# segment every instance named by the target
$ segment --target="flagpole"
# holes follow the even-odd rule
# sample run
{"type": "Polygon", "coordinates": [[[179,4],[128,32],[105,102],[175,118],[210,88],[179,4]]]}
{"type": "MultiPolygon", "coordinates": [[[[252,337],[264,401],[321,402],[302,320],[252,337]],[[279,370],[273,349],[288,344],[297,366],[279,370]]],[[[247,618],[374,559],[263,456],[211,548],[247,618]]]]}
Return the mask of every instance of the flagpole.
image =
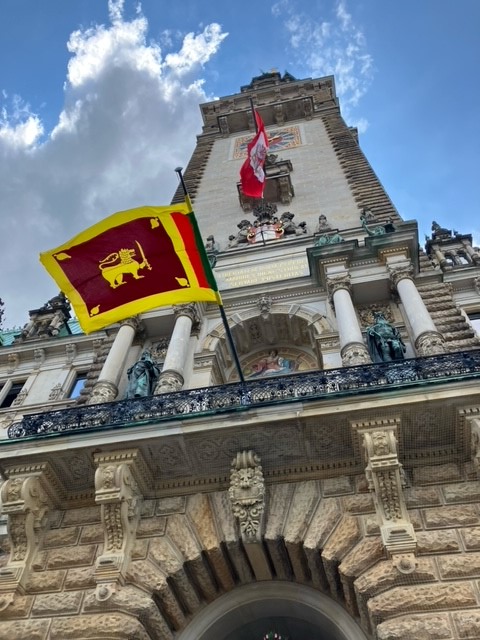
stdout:
{"type": "MultiPolygon", "coordinates": [[[[239,376],[240,382],[244,383],[245,381],[236,349],[223,305],[219,301],[218,305],[228,341],[235,365],[239,376]]],[[[178,166],[175,170],[178,176],[186,199],[191,208],[191,202],[182,172],[183,168],[178,166]]]]}

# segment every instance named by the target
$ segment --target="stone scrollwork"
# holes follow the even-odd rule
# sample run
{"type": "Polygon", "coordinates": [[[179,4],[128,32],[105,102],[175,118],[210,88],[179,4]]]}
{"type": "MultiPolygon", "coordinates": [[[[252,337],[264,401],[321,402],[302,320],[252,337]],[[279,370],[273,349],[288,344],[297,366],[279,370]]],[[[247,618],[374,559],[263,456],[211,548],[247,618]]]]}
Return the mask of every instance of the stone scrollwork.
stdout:
{"type": "Polygon", "coordinates": [[[397,429],[396,420],[385,420],[377,424],[363,423],[355,425],[359,434],[363,439],[363,443],[367,465],[365,471],[369,488],[373,492],[376,511],[379,520],[382,540],[385,548],[396,568],[403,573],[412,573],[416,567],[415,553],[416,549],[416,536],[408,514],[403,490],[405,482],[402,466],[398,459],[396,433],[397,429]]]}
{"type": "Polygon", "coordinates": [[[8,520],[8,531],[11,547],[11,554],[8,562],[0,571],[0,592],[5,592],[18,590],[22,592],[28,578],[33,559],[40,547],[43,536],[47,528],[49,510],[58,502],[56,488],[57,482],[50,467],[46,463],[33,466],[17,467],[6,470],[7,479],[3,484],[0,491],[2,513],[6,515],[8,520]]]}
{"type": "Polygon", "coordinates": [[[98,600],[105,600],[114,592],[116,584],[123,584],[135,538],[136,530],[139,519],[142,493],[140,487],[148,474],[143,458],[137,450],[127,450],[94,455],[94,460],[97,467],[95,475],[95,497],[97,504],[101,504],[101,513],[105,539],[103,554],[96,560],[95,577],[97,584],[96,596],[98,600]]]}
{"type": "Polygon", "coordinates": [[[265,503],[265,484],[259,456],[252,451],[243,451],[238,453],[232,462],[231,475],[229,494],[233,512],[239,523],[240,531],[244,542],[256,540],[261,534],[265,503]]]}

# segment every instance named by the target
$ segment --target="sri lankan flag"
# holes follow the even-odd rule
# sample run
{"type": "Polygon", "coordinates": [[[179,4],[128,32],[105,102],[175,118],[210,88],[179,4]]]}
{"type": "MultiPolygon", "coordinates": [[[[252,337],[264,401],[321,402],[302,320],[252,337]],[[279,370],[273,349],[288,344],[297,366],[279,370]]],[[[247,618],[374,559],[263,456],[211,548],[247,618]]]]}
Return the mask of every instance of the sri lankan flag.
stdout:
{"type": "Polygon", "coordinates": [[[83,330],[87,333],[156,307],[200,301],[222,303],[190,203],[186,202],[160,208],[147,206],[116,213],[104,219],[55,249],[40,254],[40,260],[59,287],[69,299],[83,330]]]}

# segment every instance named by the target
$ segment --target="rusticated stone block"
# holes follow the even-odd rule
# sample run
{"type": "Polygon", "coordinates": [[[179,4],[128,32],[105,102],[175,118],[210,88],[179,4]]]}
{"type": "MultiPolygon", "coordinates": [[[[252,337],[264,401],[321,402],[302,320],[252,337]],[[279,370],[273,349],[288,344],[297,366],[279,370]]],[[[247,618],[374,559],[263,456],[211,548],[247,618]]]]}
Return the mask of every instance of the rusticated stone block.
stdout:
{"type": "Polygon", "coordinates": [[[480,612],[477,610],[473,611],[467,611],[457,612],[453,614],[453,618],[455,626],[461,639],[476,640],[480,637],[480,612]]]}
{"type": "Polygon", "coordinates": [[[147,518],[140,520],[138,525],[136,534],[138,538],[156,536],[162,536],[165,534],[166,524],[166,517],[153,517],[151,518],[147,518]]]}
{"type": "Polygon", "coordinates": [[[399,617],[380,624],[377,628],[378,640],[411,640],[415,639],[422,640],[450,640],[453,636],[449,621],[448,614],[435,614],[433,615],[412,615],[399,617]]]}
{"type": "Polygon", "coordinates": [[[357,517],[350,516],[344,516],[340,523],[329,538],[322,552],[322,557],[326,560],[330,560],[341,561],[346,554],[355,544],[360,538],[361,534],[357,517]]]}
{"type": "Polygon", "coordinates": [[[61,589],[66,572],[65,570],[57,570],[53,571],[44,571],[40,573],[32,573],[29,578],[26,588],[27,592],[31,593],[40,592],[47,592],[58,591],[61,589]]]}
{"type": "Polygon", "coordinates": [[[36,595],[32,611],[32,616],[55,616],[61,614],[69,614],[78,613],[82,600],[83,592],[79,591],[69,591],[69,592],[42,594],[36,595]]]}
{"type": "Polygon", "coordinates": [[[463,540],[466,550],[473,550],[480,549],[480,527],[468,527],[460,530],[460,535],[463,540]]]}
{"type": "Polygon", "coordinates": [[[132,550],[131,555],[132,559],[139,560],[137,559],[142,559],[146,558],[148,552],[148,548],[149,540],[135,540],[132,550]]]}
{"type": "Polygon", "coordinates": [[[355,514],[371,513],[375,511],[375,509],[372,494],[359,494],[351,496],[345,497],[341,500],[343,500],[344,508],[345,512],[355,514]]]}
{"type": "MultiPolygon", "coordinates": [[[[28,596],[15,593],[11,602],[8,594],[0,594],[0,620],[3,620],[15,618],[22,618],[28,616],[33,602],[33,596],[28,596]]],[[[1,630],[3,623],[0,626],[0,630],[1,630]]]]}
{"type": "Polygon", "coordinates": [[[140,516],[142,518],[148,518],[153,516],[155,512],[156,505],[156,501],[154,500],[143,500],[141,507],[141,511],[140,516]]]}
{"type": "Polygon", "coordinates": [[[320,502],[313,516],[305,536],[304,544],[304,548],[313,549],[321,548],[326,538],[334,528],[341,515],[338,501],[335,499],[327,499],[320,502]]]}
{"type": "Polygon", "coordinates": [[[171,637],[171,632],[165,620],[150,595],[141,590],[131,586],[126,586],[121,589],[116,590],[106,602],[99,601],[92,592],[86,594],[83,607],[85,612],[104,612],[106,608],[136,616],[141,620],[145,630],[149,632],[149,637],[162,639],[171,637]]]}
{"type": "Polygon", "coordinates": [[[441,504],[439,492],[436,487],[413,487],[405,490],[405,496],[407,508],[433,506],[441,504]]]}
{"type": "Polygon", "coordinates": [[[120,613],[110,613],[104,612],[100,614],[92,614],[81,616],[73,616],[58,617],[52,620],[52,623],[49,640],[77,640],[81,638],[85,640],[93,639],[98,640],[104,638],[120,640],[131,640],[133,637],[136,640],[150,640],[150,636],[136,617],[120,613]]]}
{"type": "Polygon", "coordinates": [[[428,484],[432,484],[450,481],[461,480],[461,473],[459,467],[456,463],[449,463],[449,464],[421,467],[417,468],[413,470],[414,485],[428,484]]]}
{"type": "Polygon", "coordinates": [[[48,558],[47,565],[49,569],[64,568],[86,565],[92,564],[95,558],[96,546],[94,545],[78,545],[80,546],[70,547],[63,549],[54,549],[48,552],[48,558]]]}
{"type": "Polygon", "coordinates": [[[350,477],[346,476],[342,476],[335,478],[329,478],[322,481],[322,489],[324,497],[329,497],[337,495],[343,495],[352,492],[352,483],[350,477]]]}
{"type": "Polygon", "coordinates": [[[447,529],[443,530],[421,531],[417,533],[417,551],[419,554],[426,553],[447,553],[461,550],[456,530],[447,529]]]}
{"type": "Polygon", "coordinates": [[[451,505],[442,507],[426,509],[422,511],[427,528],[450,527],[465,526],[479,523],[480,521],[478,509],[476,505],[451,505]]]}
{"type": "Polygon", "coordinates": [[[94,577],[94,572],[95,568],[92,564],[92,566],[68,569],[65,581],[65,589],[84,589],[94,587],[96,583],[94,577]]]}
{"type": "Polygon", "coordinates": [[[65,512],[62,525],[64,526],[89,524],[101,521],[101,515],[100,506],[94,506],[90,507],[87,507],[69,510],[65,512]]]}
{"type": "Polygon", "coordinates": [[[80,538],[80,544],[99,544],[104,542],[105,536],[104,529],[101,523],[96,524],[86,525],[82,527],[80,538]]]}
{"type": "Polygon", "coordinates": [[[410,612],[430,611],[434,609],[455,609],[475,606],[477,602],[472,583],[447,583],[396,587],[385,593],[377,595],[368,602],[368,608],[374,621],[380,621],[394,615],[401,615],[406,609],[410,612]]]}
{"type": "Polygon", "coordinates": [[[476,553],[467,554],[450,556],[445,556],[438,558],[438,564],[441,576],[444,579],[461,578],[480,577],[480,554],[476,553]]]}
{"type": "MultiPolygon", "coordinates": [[[[360,576],[355,582],[355,587],[358,593],[367,597],[390,588],[404,584],[411,584],[412,578],[412,574],[403,574],[396,569],[391,560],[379,562],[360,576]]],[[[437,580],[433,560],[429,558],[418,558],[417,566],[414,574],[416,580],[420,582],[433,582],[437,580]]]]}
{"type": "Polygon", "coordinates": [[[442,489],[446,503],[470,502],[476,501],[477,503],[480,499],[480,482],[476,481],[472,482],[458,483],[444,486],[442,489]]]}
{"type": "Polygon", "coordinates": [[[28,620],[2,621],[0,628],[0,638],[3,640],[46,640],[50,623],[49,619],[36,620],[30,619],[28,620]]]}
{"type": "Polygon", "coordinates": [[[355,577],[362,573],[368,568],[385,557],[385,551],[380,537],[366,538],[360,541],[345,557],[339,567],[339,571],[346,576],[355,577]]]}
{"type": "Polygon", "coordinates": [[[80,531],[79,527],[64,527],[66,528],[56,529],[47,532],[43,545],[45,549],[59,547],[74,545],[77,543],[80,531]]]}
{"type": "Polygon", "coordinates": [[[182,514],[185,513],[186,505],[186,496],[180,496],[178,497],[173,497],[158,499],[155,514],[158,516],[162,516],[178,513],[182,514]]]}

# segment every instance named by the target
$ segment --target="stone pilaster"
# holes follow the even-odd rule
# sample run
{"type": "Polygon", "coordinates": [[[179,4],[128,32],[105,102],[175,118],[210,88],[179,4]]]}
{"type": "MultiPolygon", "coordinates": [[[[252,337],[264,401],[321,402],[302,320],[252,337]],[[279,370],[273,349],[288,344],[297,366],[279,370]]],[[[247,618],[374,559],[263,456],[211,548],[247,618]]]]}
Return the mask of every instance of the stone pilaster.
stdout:
{"type": "Polygon", "coordinates": [[[37,464],[7,468],[5,472],[7,478],[1,487],[0,494],[2,506],[2,513],[7,515],[8,521],[7,528],[11,546],[11,553],[7,565],[0,570],[0,592],[23,591],[25,584],[28,579],[33,560],[40,547],[47,528],[49,510],[59,502],[60,486],[57,479],[48,463],[35,463],[37,464]]]}
{"type": "Polygon", "coordinates": [[[174,310],[176,320],[165,358],[164,365],[155,390],[155,394],[167,393],[181,390],[184,383],[184,370],[188,353],[188,346],[193,324],[198,321],[195,304],[185,304],[183,305],[175,305],[174,310]]]}
{"type": "Polygon", "coordinates": [[[118,584],[123,584],[130,559],[131,551],[135,540],[136,530],[140,514],[142,496],[149,482],[149,473],[139,450],[125,450],[105,453],[95,454],[94,461],[97,467],[95,475],[95,500],[101,507],[101,514],[105,540],[103,554],[96,559],[95,578],[97,585],[97,600],[107,600],[118,584]]]}
{"type": "Polygon", "coordinates": [[[418,356],[436,355],[445,352],[445,348],[444,339],[441,333],[437,330],[433,321],[419,293],[413,280],[413,267],[410,262],[388,264],[389,273],[392,284],[396,289],[401,300],[411,328],[413,333],[413,340],[418,356]]]}
{"type": "Polygon", "coordinates": [[[124,369],[126,359],[136,333],[140,327],[140,320],[137,317],[124,320],[121,325],[106,359],[98,380],[93,389],[87,404],[96,404],[114,401],[117,396],[118,392],[118,383],[124,369]]]}
{"type": "Polygon", "coordinates": [[[360,326],[355,311],[351,297],[351,282],[348,272],[341,272],[343,273],[327,276],[327,286],[329,295],[334,307],[339,333],[342,363],[346,366],[350,366],[370,363],[371,361],[367,348],[363,342],[363,338],[360,326]]]}
{"type": "Polygon", "coordinates": [[[397,432],[397,422],[394,418],[383,420],[353,424],[354,428],[362,439],[367,464],[365,471],[369,488],[373,495],[383,544],[394,564],[401,573],[412,573],[416,567],[415,553],[417,544],[415,532],[409,518],[404,493],[404,479],[402,467],[398,457],[396,436],[397,432]]]}

